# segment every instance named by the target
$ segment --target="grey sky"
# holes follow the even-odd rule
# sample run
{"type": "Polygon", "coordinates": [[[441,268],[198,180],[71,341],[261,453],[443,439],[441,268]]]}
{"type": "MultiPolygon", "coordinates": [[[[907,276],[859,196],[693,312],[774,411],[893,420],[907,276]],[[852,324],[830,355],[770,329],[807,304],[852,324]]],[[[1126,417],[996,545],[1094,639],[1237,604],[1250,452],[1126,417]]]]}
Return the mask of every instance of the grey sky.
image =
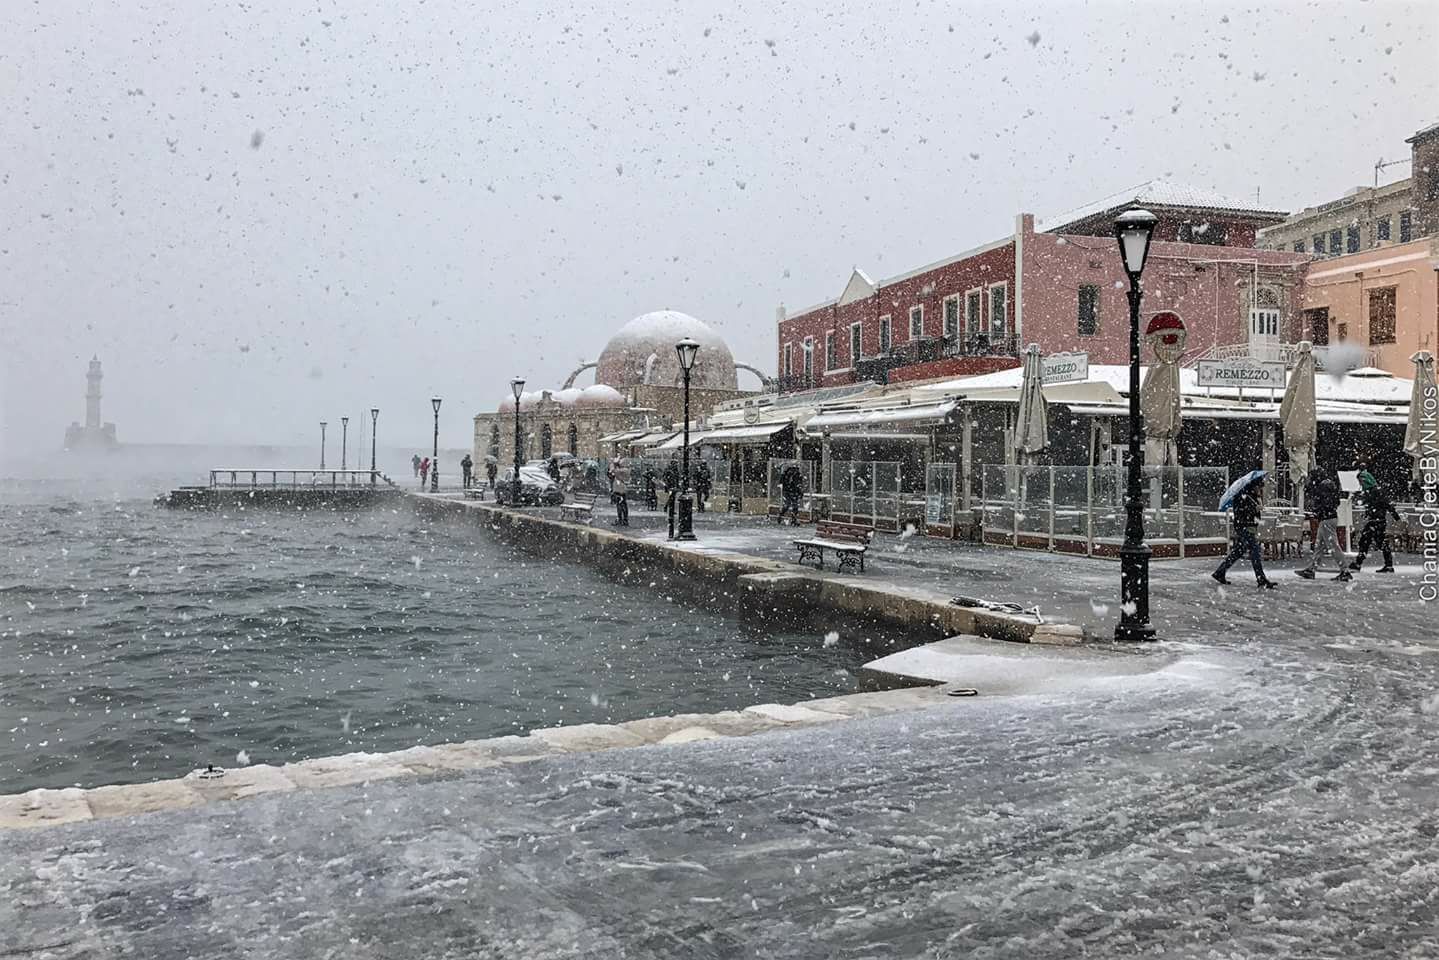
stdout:
{"type": "Polygon", "coordinates": [[[97,352],[107,366],[105,412],[126,441],[308,442],[318,422],[379,405],[383,442],[426,444],[431,392],[444,396],[444,441],[463,445],[472,413],[495,405],[515,372],[552,386],[630,316],[663,306],[694,313],[725,334],[737,356],[773,369],[775,305],[798,307],[838,294],[852,263],[884,276],[1008,234],[1018,210],[1046,214],[1158,175],[1297,208],[1371,181],[1374,160],[1406,155],[1403,139],[1438,112],[1439,3],[1032,3],[732,2],[713,6],[649,0],[561,9],[528,2],[117,2],[5,4],[0,53],[0,345],[3,361],[0,455],[52,450],[82,410],[84,361],[97,352]]]}

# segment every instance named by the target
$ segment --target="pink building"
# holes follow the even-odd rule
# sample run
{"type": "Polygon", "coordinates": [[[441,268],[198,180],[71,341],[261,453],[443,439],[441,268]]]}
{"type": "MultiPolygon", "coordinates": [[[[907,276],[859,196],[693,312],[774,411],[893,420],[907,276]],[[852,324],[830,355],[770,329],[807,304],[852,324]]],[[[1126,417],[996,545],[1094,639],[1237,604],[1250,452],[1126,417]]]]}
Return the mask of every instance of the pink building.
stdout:
{"type": "Polygon", "coordinates": [[[1036,341],[1045,352],[1086,351],[1094,363],[1128,362],[1127,283],[1112,236],[1103,228],[1125,209],[1142,206],[1160,216],[1156,237],[1188,237],[1156,240],[1145,276],[1145,312],[1176,310],[1190,326],[1190,355],[1219,354],[1236,345],[1260,353],[1299,338],[1305,255],[1252,249],[1254,230],[1282,219],[1283,212],[1255,209],[1210,193],[1154,181],[1052,219],[1037,230],[1032,215],[1020,214],[1014,235],[878,283],[856,267],[838,298],[778,319],[778,365],[781,389],[791,391],[870,380],[887,383],[980,374],[1017,365],[1023,345],[1036,341]]]}

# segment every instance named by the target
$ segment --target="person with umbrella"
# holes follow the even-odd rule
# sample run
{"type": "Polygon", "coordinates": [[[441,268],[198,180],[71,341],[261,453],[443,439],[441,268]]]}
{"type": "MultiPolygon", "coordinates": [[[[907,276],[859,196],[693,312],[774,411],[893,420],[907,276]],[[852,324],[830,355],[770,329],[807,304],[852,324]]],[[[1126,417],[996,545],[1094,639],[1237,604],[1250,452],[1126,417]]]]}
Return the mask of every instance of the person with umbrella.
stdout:
{"type": "Polygon", "coordinates": [[[1347,569],[1359,572],[1369,550],[1376,545],[1380,547],[1384,562],[1378,573],[1395,573],[1390,541],[1387,535],[1387,520],[1391,515],[1397,522],[1399,518],[1391,500],[1368,470],[1361,470],[1358,475],[1365,512],[1365,520],[1359,542],[1357,555],[1347,569]]]}
{"type": "Polygon", "coordinates": [[[1255,572],[1257,586],[1273,590],[1277,585],[1264,574],[1260,544],[1257,536],[1261,509],[1259,499],[1266,471],[1254,470],[1233,483],[1222,496],[1219,506],[1222,511],[1233,507],[1233,532],[1231,549],[1225,559],[1211,575],[1219,584],[1228,585],[1226,574],[1229,568],[1247,553],[1255,572]]]}

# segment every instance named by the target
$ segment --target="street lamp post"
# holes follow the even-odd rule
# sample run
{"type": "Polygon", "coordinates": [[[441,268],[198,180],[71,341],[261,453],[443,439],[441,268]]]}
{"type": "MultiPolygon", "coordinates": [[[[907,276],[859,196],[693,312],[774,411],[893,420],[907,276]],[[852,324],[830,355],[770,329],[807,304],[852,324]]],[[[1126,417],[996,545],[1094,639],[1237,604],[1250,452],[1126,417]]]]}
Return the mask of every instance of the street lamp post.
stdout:
{"type": "Polygon", "coordinates": [[[684,338],[675,345],[683,375],[683,423],[682,467],[678,508],[679,517],[676,539],[683,541],[696,540],[693,530],[693,503],[689,485],[690,407],[690,390],[691,372],[700,344],[689,338],[684,338]]]}
{"type": "Polygon", "coordinates": [[[342,416],[342,471],[348,470],[347,461],[347,448],[348,416],[342,416]]]}
{"type": "Polygon", "coordinates": [[[320,425],[322,437],[321,455],[320,464],[320,470],[325,470],[326,466],[326,435],[327,421],[320,421],[320,425]]]}
{"type": "Polygon", "coordinates": [[[371,408],[370,412],[372,417],[372,438],[371,481],[372,485],[377,481],[376,434],[377,420],[379,411],[378,408],[371,408]]]}
{"type": "Polygon", "coordinates": [[[1114,228],[1124,268],[1129,278],[1128,300],[1130,312],[1129,363],[1129,456],[1127,478],[1125,539],[1120,551],[1121,567],[1121,620],[1114,630],[1117,641],[1150,641],[1157,638],[1149,617],[1149,564],[1151,550],[1144,540],[1144,528],[1141,478],[1144,456],[1145,431],[1140,406],[1140,365],[1139,322],[1142,293],[1140,281],[1157,221],[1155,215],[1145,210],[1134,209],[1123,213],[1116,219],[1114,228]]]}
{"type": "Polygon", "coordinates": [[[521,446],[520,401],[525,384],[524,378],[512,378],[511,385],[515,403],[514,456],[514,466],[512,490],[512,506],[520,506],[522,487],[520,475],[521,461],[521,446]]]}
{"type": "Polygon", "coordinates": [[[434,414],[434,423],[433,446],[430,472],[431,492],[438,492],[439,485],[438,474],[438,416],[442,400],[438,397],[432,397],[431,401],[434,414]]]}

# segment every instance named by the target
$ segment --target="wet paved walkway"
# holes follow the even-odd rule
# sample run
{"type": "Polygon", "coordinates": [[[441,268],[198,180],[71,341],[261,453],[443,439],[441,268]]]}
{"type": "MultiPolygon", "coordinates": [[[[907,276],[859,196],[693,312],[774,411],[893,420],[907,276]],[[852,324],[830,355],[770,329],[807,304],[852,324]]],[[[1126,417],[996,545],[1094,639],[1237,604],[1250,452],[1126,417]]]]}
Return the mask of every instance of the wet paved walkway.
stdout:
{"type": "MultiPolygon", "coordinates": [[[[103,822],[0,834],[0,956],[289,957],[1057,957],[1156,954],[1171,957],[1426,957],[1439,955],[1434,740],[1439,734],[1439,632],[1433,610],[1418,603],[1413,561],[1392,578],[1367,573],[1347,588],[1280,574],[1282,590],[1263,594],[1241,581],[1223,592],[1205,580],[1209,560],[1155,564],[1154,607],[1170,668],[1014,697],[984,696],[916,711],[729,740],[559,756],[423,781],[377,782],[103,822]]],[[[997,596],[1083,616],[1094,630],[1111,622],[1119,568],[1111,562],[882,537],[873,574],[952,593],[989,585],[997,596]]],[[[786,560],[788,531],[734,518],[702,518],[698,549],[741,549],[786,560]]]]}

